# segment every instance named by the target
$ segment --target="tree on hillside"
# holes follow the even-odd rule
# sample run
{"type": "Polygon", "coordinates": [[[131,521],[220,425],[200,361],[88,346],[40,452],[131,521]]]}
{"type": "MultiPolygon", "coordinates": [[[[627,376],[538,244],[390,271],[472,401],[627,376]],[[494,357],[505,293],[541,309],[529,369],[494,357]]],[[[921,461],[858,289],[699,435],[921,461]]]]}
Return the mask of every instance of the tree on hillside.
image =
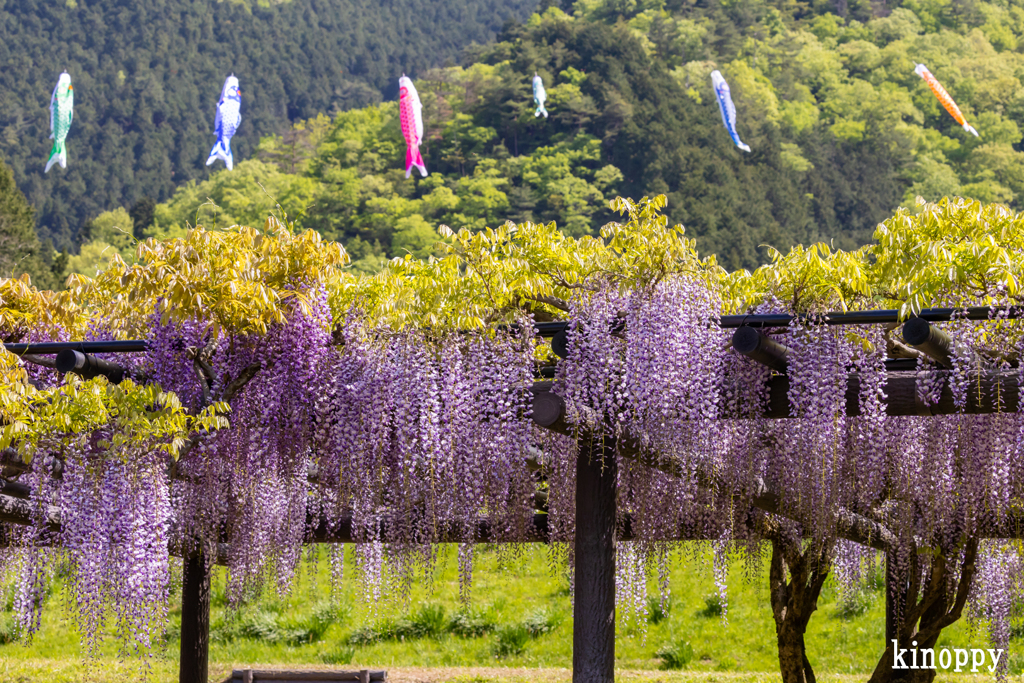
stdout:
{"type": "Polygon", "coordinates": [[[141,239],[144,231],[152,225],[154,220],[154,211],[156,204],[152,197],[146,196],[141,199],[130,207],[128,212],[132,221],[134,236],[141,239]]]}
{"type": "Polygon", "coordinates": [[[27,273],[38,288],[52,288],[56,283],[55,274],[43,256],[43,248],[35,231],[34,212],[22,192],[17,188],[12,169],[0,160],[0,277],[20,277],[27,273]]]}
{"type": "Polygon", "coordinates": [[[133,219],[129,212],[120,207],[112,211],[104,212],[86,225],[81,233],[85,240],[78,254],[71,256],[68,260],[68,271],[92,277],[105,268],[115,253],[128,262],[133,262],[136,240],[133,219]]]}
{"type": "MultiPolygon", "coordinates": [[[[763,0],[741,0],[735,3],[581,0],[574,3],[545,2],[525,24],[507,23],[495,42],[465,49],[461,67],[423,69],[415,74],[424,107],[424,153],[430,177],[406,179],[402,172],[405,149],[394,101],[321,116],[263,138],[243,174],[241,164],[230,178],[217,172],[192,184],[185,174],[158,178],[174,195],[156,190],[137,174],[127,186],[165,200],[154,209],[155,225],[136,219],[136,231],[147,236],[200,219],[205,226],[257,221],[276,201],[297,224],[350,246],[357,262],[378,265],[384,256],[428,253],[438,224],[477,230],[506,222],[551,222],[570,235],[594,234],[613,217],[606,208],[611,197],[666,194],[668,216],[727,268],[754,268],[770,259],[766,245],[780,249],[821,240],[848,251],[869,242],[877,225],[897,208],[956,194],[1024,210],[1024,151],[1019,151],[1024,104],[1018,36],[1024,36],[1024,11],[979,1],[979,13],[954,14],[923,4],[892,9],[861,1],[777,8],[763,0]],[[956,124],[913,70],[915,60],[928,62],[983,135],[977,140],[956,124]],[[742,134],[753,150],[749,154],[736,150],[723,126],[708,77],[717,68],[730,81],[742,134]],[[547,85],[549,118],[535,118],[530,80],[536,71],[547,85]]],[[[157,160],[169,144],[166,139],[150,149],[157,160]]],[[[73,212],[62,206],[49,213],[64,219],[73,212]]]]}

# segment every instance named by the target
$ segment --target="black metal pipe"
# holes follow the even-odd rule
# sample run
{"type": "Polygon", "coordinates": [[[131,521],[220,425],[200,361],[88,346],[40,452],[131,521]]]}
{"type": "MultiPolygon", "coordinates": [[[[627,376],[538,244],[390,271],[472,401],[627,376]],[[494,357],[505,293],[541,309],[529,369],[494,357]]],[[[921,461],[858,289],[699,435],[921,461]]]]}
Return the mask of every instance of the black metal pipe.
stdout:
{"type": "Polygon", "coordinates": [[[568,357],[568,329],[563,329],[554,335],[553,335],[550,342],[552,351],[558,358],[563,359],[568,357]]]}
{"type": "Polygon", "coordinates": [[[563,321],[553,321],[549,322],[534,322],[534,328],[537,334],[543,337],[550,337],[566,329],[567,322],[563,321]]]}
{"type": "Polygon", "coordinates": [[[747,326],[743,326],[736,329],[732,339],[732,346],[739,353],[782,373],[786,373],[788,366],[787,356],[789,352],[789,348],[756,329],[747,326]]]}
{"type": "MultiPolygon", "coordinates": [[[[819,320],[829,325],[900,323],[902,319],[898,309],[880,309],[863,311],[829,312],[819,316],[794,316],[787,314],[726,315],[709,319],[725,330],[745,326],[759,328],[789,326],[795,318],[799,320],[819,320]]],[[[71,349],[89,353],[145,352],[149,340],[124,340],[126,341],[18,343],[3,344],[7,351],[20,355],[28,353],[39,354],[53,354],[66,349],[71,349]]],[[[933,322],[949,321],[953,319],[986,320],[993,318],[997,312],[1003,318],[1024,318],[1024,308],[970,307],[966,308],[924,308],[916,317],[933,322]]],[[[533,323],[534,331],[542,337],[550,338],[567,329],[568,321],[549,321],[533,323]]],[[[616,331],[621,331],[621,324],[615,327],[616,331]]]]}
{"type": "Polygon", "coordinates": [[[55,360],[55,366],[58,371],[65,374],[70,372],[78,375],[86,379],[91,379],[100,375],[106,376],[112,383],[117,384],[123,381],[126,370],[121,366],[98,358],[91,354],[71,349],[65,349],[58,353],[55,360]]]}
{"type": "MultiPolygon", "coordinates": [[[[819,316],[794,316],[786,314],[746,315],[731,315],[721,316],[718,321],[721,328],[734,328],[745,326],[761,328],[787,326],[795,319],[802,321],[820,321],[828,325],[872,324],[899,323],[901,319],[898,309],[880,309],[864,311],[829,312],[819,316]]],[[[940,322],[954,319],[987,320],[994,318],[997,313],[1003,318],[1018,318],[1024,316],[1024,308],[967,307],[969,308],[926,308],[919,312],[915,317],[932,322],[940,322]]]]}
{"type": "MultiPolygon", "coordinates": [[[[533,326],[535,333],[540,336],[549,338],[567,332],[569,321],[548,321],[546,322],[535,322],[533,326]]],[[[621,332],[625,329],[626,321],[623,316],[619,316],[612,321],[611,326],[611,332],[621,332]]],[[[506,327],[504,326],[500,329],[506,329],[516,331],[520,329],[519,324],[514,324],[506,327]]]]}
{"type": "Polygon", "coordinates": [[[926,320],[919,318],[912,318],[905,323],[902,329],[902,335],[905,342],[915,349],[920,351],[947,368],[952,368],[952,360],[950,356],[955,347],[955,343],[949,336],[926,320]]]}
{"type": "Polygon", "coordinates": [[[7,343],[3,345],[8,352],[18,355],[29,354],[55,354],[68,349],[89,353],[108,353],[141,352],[147,350],[149,340],[126,340],[124,341],[104,341],[86,342],[82,341],[66,342],[16,343],[7,343]]]}
{"type": "MultiPolygon", "coordinates": [[[[959,343],[939,328],[927,321],[919,318],[913,318],[905,323],[902,330],[902,336],[907,344],[928,356],[947,368],[953,368],[952,356],[959,343]]],[[[966,352],[972,359],[972,365],[980,366],[986,363],[974,351],[969,349],[961,349],[962,353],[966,352]]]]}
{"type": "MultiPolygon", "coordinates": [[[[907,319],[900,316],[900,309],[878,309],[862,311],[835,311],[816,316],[777,314],[727,315],[710,319],[724,329],[732,329],[744,326],[758,328],[781,327],[789,326],[794,320],[810,322],[821,322],[827,325],[854,325],[898,323],[907,319]]],[[[989,320],[997,316],[1012,319],[1024,317],[1024,308],[1014,307],[970,307],[966,308],[926,308],[919,312],[915,317],[932,322],[942,322],[956,319],[979,320],[989,320]]],[[[564,321],[534,323],[535,332],[544,337],[552,337],[566,330],[568,323],[564,321]]]]}

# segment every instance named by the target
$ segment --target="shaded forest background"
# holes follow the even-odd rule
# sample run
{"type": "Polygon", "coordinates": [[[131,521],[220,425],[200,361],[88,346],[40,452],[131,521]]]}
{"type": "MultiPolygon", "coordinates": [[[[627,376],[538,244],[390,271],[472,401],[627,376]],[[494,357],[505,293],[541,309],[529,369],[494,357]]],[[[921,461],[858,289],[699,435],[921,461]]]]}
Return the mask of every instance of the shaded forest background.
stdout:
{"type": "Polygon", "coordinates": [[[243,123],[232,143],[236,158],[247,158],[261,137],[285,129],[297,120],[375,102],[397,90],[393,83],[403,70],[414,76],[422,69],[455,59],[471,41],[488,42],[508,17],[524,18],[535,8],[535,0],[301,0],[273,4],[200,0],[0,0],[0,154],[14,169],[19,185],[35,208],[40,235],[59,249],[73,247],[82,224],[106,209],[132,205],[147,196],[160,202],[186,181],[209,176],[204,164],[214,140],[212,133],[214,109],[225,77],[232,72],[239,77],[243,94],[243,123]],[[75,91],[75,118],[69,142],[68,172],[42,174],[50,150],[47,108],[52,87],[64,68],[72,75],[75,91]]]}
{"type": "MultiPolygon", "coordinates": [[[[72,252],[64,259],[48,256],[55,280],[70,270],[92,275],[115,250],[130,261],[135,238],[177,234],[197,221],[209,226],[262,222],[269,210],[345,243],[359,268],[371,270],[386,256],[430,253],[439,223],[476,229],[510,220],[554,221],[570,234],[593,233],[611,217],[605,207],[610,197],[666,193],[669,215],[727,268],[754,267],[766,258],[765,244],[781,248],[821,240],[846,249],[858,247],[897,206],[957,193],[1024,209],[1024,159],[1018,122],[1024,112],[1024,5],[1017,0],[851,0],[554,0],[486,7],[484,0],[439,3],[423,0],[377,4],[345,25],[343,3],[300,0],[274,7],[147,0],[141,4],[160,21],[133,30],[144,47],[106,50],[101,39],[82,40],[73,52],[108,79],[76,74],[76,106],[85,89],[103,87],[103,119],[85,102],[69,138],[70,168],[59,176],[38,173],[47,154],[45,116],[17,114],[17,97],[0,101],[0,148],[35,209],[39,235],[72,252]],[[233,173],[202,167],[212,139],[210,121],[223,70],[244,74],[239,64],[266,75],[242,78],[245,120],[238,136],[233,173]],[[392,89],[402,70],[415,77],[423,100],[429,177],[404,179],[404,149],[392,89]],[[731,83],[740,135],[754,150],[749,155],[736,150],[721,123],[708,76],[717,67],[731,83]],[[964,133],[912,69],[925,62],[950,91],[982,138],[964,133]],[[530,80],[536,71],[547,83],[549,119],[534,118],[530,80]],[[159,6],[175,6],[179,18],[164,24],[159,6]],[[450,18],[422,13],[436,3],[450,18]],[[207,70],[184,70],[189,58],[207,70]]],[[[70,12],[19,2],[25,21],[14,21],[10,2],[3,9],[7,53],[21,55],[17,42],[45,44],[36,17],[70,12]]],[[[114,45],[124,42],[110,27],[137,23],[128,10],[99,9],[114,45]]],[[[49,86],[32,93],[43,112],[49,86]]]]}

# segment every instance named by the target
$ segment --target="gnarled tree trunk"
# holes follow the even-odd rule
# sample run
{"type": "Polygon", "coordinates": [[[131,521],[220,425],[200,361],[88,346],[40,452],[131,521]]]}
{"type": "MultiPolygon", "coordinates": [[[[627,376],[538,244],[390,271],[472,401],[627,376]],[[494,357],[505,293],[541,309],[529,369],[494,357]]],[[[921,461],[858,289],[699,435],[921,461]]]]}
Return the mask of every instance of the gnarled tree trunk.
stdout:
{"type": "MultiPolygon", "coordinates": [[[[909,574],[905,595],[900,596],[903,607],[902,614],[898,615],[898,648],[910,651],[915,640],[917,650],[934,649],[942,630],[956,622],[961,617],[976,571],[975,565],[979,538],[969,538],[964,548],[963,559],[955,592],[949,590],[949,582],[955,573],[956,556],[941,549],[933,555],[922,585],[923,573],[916,543],[911,552],[909,574]]],[[[936,669],[893,669],[897,653],[891,640],[874,670],[869,683],[932,683],[937,673],[936,669]]],[[[905,663],[910,664],[910,656],[904,655],[905,663]]],[[[938,661],[938,651],[934,657],[938,661]]]]}
{"type": "Polygon", "coordinates": [[[809,619],[817,607],[817,600],[830,569],[828,552],[818,544],[812,544],[802,549],[799,541],[792,541],[782,538],[773,538],[770,577],[771,604],[776,625],[778,652],[783,683],[816,683],[813,670],[807,657],[804,638],[809,619]]]}

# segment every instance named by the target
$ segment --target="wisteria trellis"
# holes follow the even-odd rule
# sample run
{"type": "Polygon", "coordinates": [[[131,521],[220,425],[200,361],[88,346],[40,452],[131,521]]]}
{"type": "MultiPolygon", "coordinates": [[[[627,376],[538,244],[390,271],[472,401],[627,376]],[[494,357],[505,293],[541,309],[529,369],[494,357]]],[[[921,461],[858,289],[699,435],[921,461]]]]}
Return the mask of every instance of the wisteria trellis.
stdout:
{"type": "MultiPolygon", "coordinates": [[[[187,442],[173,459],[170,430],[129,446],[116,443],[110,424],[84,434],[53,433],[32,443],[28,472],[33,510],[59,509],[58,553],[42,524],[15,532],[3,561],[20,583],[18,607],[26,633],[36,627],[47,566],[60,561],[72,569],[73,603],[88,645],[94,642],[108,614],[113,614],[127,645],[145,652],[165,619],[171,548],[213,556],[228,541],[229,595],[236,602],[256,597],[268,581],[287,591],[314,521],[351,524],[368,597],[403,594],[416,569],[433,563],[438,538],[460,541],[460,575],[468,591],[477,524],[487,523],[493,541],[512,543],[534,541],[535,483],[526,461],[543,450],[550,539],[570,545],[574,535],[575,438],[543,431],[531,418],[531,385],[549,355],[545,343],[531,333],[533,308],[523,307],[497,324],[470,330],[434,325],[387,324],[364,293],[340,305],[331,280],[286,277],[280,315],[260,331],[197,315],[171,314],[159,302],[147,318],[148,352],[119,358],[135,381],[175,393],[187,415],[230,403],[230,427],[186,431],[187,442]],[[51,472],[54,457],[64,462],[60,479],[51,472]]],[[[934,644],[960,593],[973,586],[972,614],[989,622],[994,646],[1006,647],[1010,603],[1019,596],[1017,545],[980,538],[1001,537],[1024,492],[1024,423],[1016,412],[890,418],[886,411],[886,358],[892,348],[892,333],[877,326],[828,327],[810,315],[769,333],[788,347],[789,420],[763,418],[770,370],[731,350],[728,333],[712,323],[729,305],[715,281],[688,268],[633,280],[598,271],[564,303],[569,352],[557,369],[553,390],[564,402],[572,433],[598,434],[618,444],[618,515],[635,539],[619,545],[619,600],[626,613],[644,611],[647,572],[664,568],[680,539],[704,538],[715,549],[715,581],[725,598],[724,554],[737,548],[759,562],[766,541],[790,591],[805,573],[812,586],[835,566],[837,578],[855,581],[866,549],[843,538],[839,514],[854,514],[885,530],[890,575],[906,585],[899,637],[934,644]],[[949,603],[940,621],[914,611],[931,589],[949,603]],[[857,374],[859,415],[847,415],[848,376],[857,374]],[[778,498],[777,510],[766,512],[752,503],[766,489],[778,498]]],[[[980,389],[979,373],[1012,373],[1020,352],[1021,328],[996,316],[990,321],[954,320],[944,328],[959,341],[948,374],[920,354],[917,384],[923,414],[946,383],[960,408],[980,389]]],[[[998,291],[941,301],[952,306],[1015,304],[1015,299],[998,291]]],[[[18,340],[38,342],[68,335],[53,324],[22,329],[18,340]]],[[[787,671],[782,633],[792,625],[777,615],[784,680],[807,680],[803,664],[787,671]]],[[[805,307],[766,296],[755,312],[806,313],[805,307]]],[[[37,368],[31,378],[39,392],[74,381],[37,368]]],[[[116,321],[101,317],[90,322],[94,339],[117,334],[116,321]]],[[[803,654],[801,628],[794,640],[803,654]]]]}

